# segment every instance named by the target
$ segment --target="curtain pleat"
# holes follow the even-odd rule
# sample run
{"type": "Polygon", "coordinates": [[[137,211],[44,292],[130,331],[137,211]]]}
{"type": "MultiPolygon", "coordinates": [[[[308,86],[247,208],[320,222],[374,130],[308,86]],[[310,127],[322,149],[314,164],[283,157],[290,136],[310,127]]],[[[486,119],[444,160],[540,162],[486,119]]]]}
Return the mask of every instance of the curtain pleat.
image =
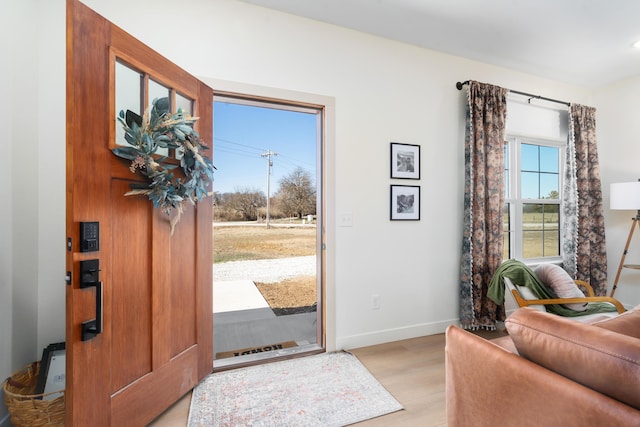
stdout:
{"type": "Polygon", "coordinates": [[[607,288],[607,266],[602,191],[596,139],[596,108],[571,103],[569,114],[570,134],[567,153],[567,172],[563,197],[563,265],[566,271],[575,278],[590,283],[597,295],[605,295],[607,288]]]}
{"type": "Polygon", "coordinates": [[[466,115],[465,144],[465,172],[464,221],[460,281],[460,318],[461,326],[466,329],[495,329],[496,321],[504,321],[504,306],[498,306],[487,297],[488,285],[493,274],[502,261],[503,241],[504,171],[504,138],[506,118],[506,97],[508,90],[497,86],[471,81],[468,86],[468,101],[466,115]]]}

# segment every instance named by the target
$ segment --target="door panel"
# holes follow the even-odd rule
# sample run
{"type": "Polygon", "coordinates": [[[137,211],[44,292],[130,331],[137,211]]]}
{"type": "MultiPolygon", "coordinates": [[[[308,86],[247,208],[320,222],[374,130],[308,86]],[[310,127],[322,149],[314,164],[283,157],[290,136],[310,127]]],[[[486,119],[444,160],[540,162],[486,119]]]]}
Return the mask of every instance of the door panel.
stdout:
{"type": "MultiPolygon", "coordinates": [[[[196,343],[196,332],[197,320],[195,316],[196,310],[196,290],[194,286],[196,282],[196,273],[192,264],[180,262],[181,259],[196,259],[196,248],[195,233],[187,233],[184,239],[171,241],[171,259],[178,261],[171,264],[171,276],[169,316],[171,320],[171,357],[175,356],[196,343]]],[[[194,211],[189,210],[183,214],[178,226],[192,229],[196,227],[194,211]]]]}
{"type": "MultiPolygon", "coordinates": [[[[171,365],[166,364],[154,371],[153,375],[145,376],[118,393],[113,395],[110,402],[111,426],[144,426],[177,400],[176,396],[181,397],[194,387],[198,380],[195,367],[197,363],[197,354],[193,352],[186,352],[171,360],[171,365]]],[[[86,425],[104,425],[101,419],[86,425]]]]}
{"type": "MultiPolygon", "coordinates": [[[[66,290],[67,379],[66,404],[68,426],[144,426],[187,392],[212,370],[212,272],[211,205],[207,199],[198,208],[188,205],[172,236],[167,216],[153,206],[145,196],[125,196],[132,182],[144,179],[130,172],[128,163],[112,154],[116,136],[115,81],[116,60],[140,72],[142,89],[145,94],[151,80],[165,86],[174,104],[177,95],[181,95],[180,104],[191,103],[194,115],[200,117],[195,126],[204,142],[211,146],[212,130],[212,90],[76,0],[67,0],[67,234],[70,240],[66,263],[72,279],[66,290]],[[103,332],[89,341],[81,341],[81,323],[96,317],[95,288],[80,289],[78,281],[80,260],[98,259],[100,263],[100,279],[103,283],[103,332]],[[98,221],[100,225],[100,243],[98,252],[81,252],[79,248],[79,225],[80,221],[98,221]]],[[[146,95],[140,103],[146,107],[150,99],[146,95]]]]}
{"type": "Polygon", "coordinates": [[[144,198],[122,197],[129,189],[131,181],[113,180],[112,185],[111,198],[112,202],[111,229],[120,231],[112,234],[112,259],[110,288],[112,301],[119,303],[112,304],[110,324],[112,338],[111,353],[112,364],[121,367],[111,373],[111,392],[116,392],[138,378],[152,371],[151,356],[148,351],[152,344],[151,329],[152,308],[151,299],[151,260],[145,255],[150,252],[151,230],[147,225],[152,217],[152,212],[144,198]],[[120,301],[136,301],[136,304],[125,304],[120,301]]]}

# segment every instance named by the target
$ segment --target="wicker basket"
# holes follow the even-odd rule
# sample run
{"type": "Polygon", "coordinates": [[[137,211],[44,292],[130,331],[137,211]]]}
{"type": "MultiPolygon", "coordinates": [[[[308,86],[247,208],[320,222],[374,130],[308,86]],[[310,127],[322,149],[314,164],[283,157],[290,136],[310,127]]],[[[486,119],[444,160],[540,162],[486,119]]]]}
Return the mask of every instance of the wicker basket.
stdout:
{"type": "Polygon", "coordinates": [[[40,362],[34,362],[15,373],[3,383],[4,400],[10,414],[12,424],[16,427],[63,426],[65,422],[65,407],[64,390],[43,394],[33,394],[37,384],[40,366],[40,362]]]}

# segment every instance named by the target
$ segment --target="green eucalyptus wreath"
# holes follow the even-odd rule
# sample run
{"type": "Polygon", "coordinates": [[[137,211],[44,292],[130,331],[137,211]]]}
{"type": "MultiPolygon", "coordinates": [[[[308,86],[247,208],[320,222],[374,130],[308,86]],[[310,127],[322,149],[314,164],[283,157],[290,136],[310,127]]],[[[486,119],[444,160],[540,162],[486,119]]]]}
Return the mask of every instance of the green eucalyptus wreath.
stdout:
{"type": "Polygon", "coordinates": [[[125,133],[124,137],[129,146],[119,146],[111,150],[115,155],[131,161],[130,169],[132,173],[139,172],[149,179],[147,183],[131,183],[131,189],[125,196],[138,195],[147,195],[155,207],[163,209],[170,219],[172,233],[182,213],[186,202],[193,204],[209,195],[207,187],[213,180],[214,167],[210,159],[200,153],[207,148],[191,125],[199,118],[193,117],[179,109],[173,115],[169,111],[170,106],[168,97],[154,99],[151,107],[147,109],[142,117],[129,110],[120,112],[117,119],[122,125],[125,133]],[[176,176],[172,170],[178,167],[175,161],[168,162],[167,157],[155,154],[159,148],[174,149],[176,153],[182,153],[179,164],[185,177],[176,176]],[[176,213],[171,219],[172,211],[176,213]]]}

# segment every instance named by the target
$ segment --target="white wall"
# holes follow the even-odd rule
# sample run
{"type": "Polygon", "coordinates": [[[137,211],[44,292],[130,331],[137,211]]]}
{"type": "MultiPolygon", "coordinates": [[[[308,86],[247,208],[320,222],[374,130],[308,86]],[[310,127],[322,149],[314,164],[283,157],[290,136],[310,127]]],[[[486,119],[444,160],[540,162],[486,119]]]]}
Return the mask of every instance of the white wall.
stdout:
{"type": "Polygon", "coordinates": [[[21,46],[12,43],[11,50],[12,65],[10,117],[12,121],[12,180],[13,188],[11,200],[13,223],[12,244],[13,266],[13,291],[12,295],[13,327],[12,339],[14,344],[12,356],[14,360],[24,360],[32,356],[37,338],[37,310],[38,278],[37,271],[38,261],[37,244],[38,236],[37,215],[39,190],[38,181],[40,172],[38,166],[39,157],[37,139],[37,124],[39,107],[37,101],[36,66],[38,62],[36,43],[37,32],[30,32],[30,25],[25,25],[35,14],[35,4],[31,2],[21,3],[17,22],[12,23],[17,33],[14,37],[22,41],[21,46]]]}
{"type": "Polygon", "coordinates": [[[336,108],[335,137],[335,163],[326,166],[335,179],[335,218],[345,211],[353,214],[353,228],[329,225],[335,235],[336,343],[338,347],[351,347],[439,332],[458,319],[458,283],[462,217],[464,93],[456,90],[454,82],[471,78],[555,98],[591,104],[591,91],[451,56],[230,0],[197,0],[185,5],[171,1],[157,1],[152,8],[145,2],[83,0],[91,7],[188,71],[203,78],[213,78],[334,97],[336,108]],[[422,212],[420,222],[389,222],[389,187],[391,183],[419,184],[422,188],[422,212]],[[422,176],[419,182],[389,179],[389,145],[391,141],[420,144],[422,148],[422,176]],[[372,293],[380,295],[380,310],[370,309],[372,293]]]}
{"type": "MultiPolygon", "coordinates": [[[[12,324],[12,293],[13,260],[12,247],[13,235],[12,231],[13,217],[12,201],[13,191],[12,179],[13,171],[13,123],[10,102],[0,102],[0,127],[3,131],[5,138],[0,139],[0,146],[5,160],[0,170],[0,198],[4,202],[0,203],[0,378],[7,378],[12,372],[12,324]]],[[[10,41],[11,20],[15,15],[2,13],[0,17],[0,55],[4,58],[12,58],[12,48],[10,41]]],[[[4,66],[5,61],[0,68],[0,100],[12,100],[12,86],[13,74],[12,69],[4,66]]],[[[4,399],[0,399],[0,425],[6,425],[8,415],[4,403],[4,399]]]]}
{"type": "MultiPolygon", "coordinates": [[[[3,59],[0,69],[0,112],[1,144],[4,162],[0,172],[0,309],[0,378],[5,378],[21,367],[40,358],[42,350],[48,343],[64,341],[64,292],[65,160],[65,0],[24,0],[19,2],[3,1],[0,22],[0,49],[3,59]]],[[[0,404],[0,426],[7,422],[4,404],[0,404]]]]}
{"type": "Polygon", "coordinates": [[[38,170],[38,204],[37,208],[38,246],[37,257],[38,290],[37,299],[38,308],[37,325],[37,347],[39,352],[49,344],[65,341],[65,265],[66,153],[65,148],[66,104],[61,100],[66,100],[66,69],[64,61],[66,54],[66,17],[65,2],[60,0],[36,0],[38,29],[37,33],[38,63],[35,78],[38,89],[38,118],[37,122],[38,170]]]}
{"type": "MultiPolygon", "coordinates": [[[[613,283],[632,223],[631,219],[637,213],[633,211],[613,211],[609,209],[610,183],[637,181],[640,177],[640,102],[640,76],[597,90],[594,97],[597,110],[597,127],[598,147],[601,164],[605,211],[605,222],[609,276],[609,284],[613,283]]],[[[640,304],[640,270],[623,269],[615,296],[629,307],[640,304]]],[[[624,263],[640,264],[640,232],[636,228],[624,263]]]]}

